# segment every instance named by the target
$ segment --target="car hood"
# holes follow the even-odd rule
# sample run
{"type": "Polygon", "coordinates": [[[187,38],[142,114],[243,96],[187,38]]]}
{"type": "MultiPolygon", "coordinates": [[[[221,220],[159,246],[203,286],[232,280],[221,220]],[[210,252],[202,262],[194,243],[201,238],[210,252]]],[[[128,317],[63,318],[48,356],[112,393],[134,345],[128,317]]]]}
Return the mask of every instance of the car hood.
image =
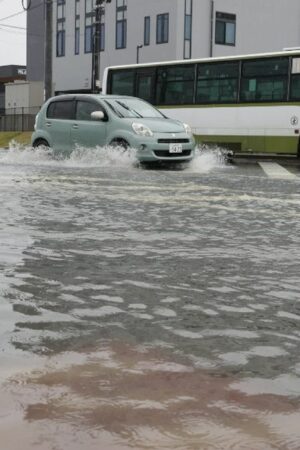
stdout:
{"type": "Polygon", "coordinates": [[[131,120],[132,124],[133,122],[137,123],[141,123],[150,128],[152,132],[167,133],[180,133],[185,132],[185,129],[183,125],[180,121],[178,121],[171,119],[165,118],[167,119],[155,118],[137,118],[133,120],[131,120]]]}

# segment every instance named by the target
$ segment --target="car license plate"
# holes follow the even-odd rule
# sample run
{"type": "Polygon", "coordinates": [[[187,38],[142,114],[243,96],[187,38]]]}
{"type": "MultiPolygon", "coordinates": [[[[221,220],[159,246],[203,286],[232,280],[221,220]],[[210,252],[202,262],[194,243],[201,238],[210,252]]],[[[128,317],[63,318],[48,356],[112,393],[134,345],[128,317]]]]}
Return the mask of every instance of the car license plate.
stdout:
{"type": "Polygon", "coordinates": [[[182,153],[182,144],[175,143],[171,143],[170,145],[169,143],[169,153],[182,153]]]}

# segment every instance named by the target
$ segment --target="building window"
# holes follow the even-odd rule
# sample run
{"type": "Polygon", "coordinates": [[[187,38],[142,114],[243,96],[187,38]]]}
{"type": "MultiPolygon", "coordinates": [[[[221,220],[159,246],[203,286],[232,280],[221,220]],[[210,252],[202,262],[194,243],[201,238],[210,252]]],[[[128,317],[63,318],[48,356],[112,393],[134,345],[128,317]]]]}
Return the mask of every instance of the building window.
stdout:
{"type": "Polygon", "coordinates": [[[127,0],[117,0],[116,5],[116,49],[122,49],[126,48],[127,42],[127,0]]]}
{"type": "Polygon", "coordinates": [[[150,45],[150,16],[146,16],[144,19],[144,46],[146,46],[150,45]]]}
{"type": "Polygon", "coordinates": [[[93,48],[94,25],[95,10],[94,9],[94,0],[86,0],[85,3],[85,39],[84,43],[85,53],[91,53],[93,48]]]}
{"type": "Polygon", "coordinates": [[[74,41],[75,49],[75,53],[77,56],[80,52],[80,8],[80,0],[75,0],[75,43],[74,41]]]}
{"type": "Polygon", "coordinates": [[[169,35],[169,15],[170,14],[166,13],[165,14],[161,14],[157,15],[157,23],[156,38],[156,42],[157,44],[168,43],[169,35]]]}
{"type": "Polygon", "coordinates": [[[192,0],[185,0],[185,7],[184,28],[184,59],[190,59],[191,57],[191,53],[192,31],[192,0]]]}
{"type": "Polygon", "coordinates": [[[59,57],[65,56],[65,0],[57,0],[57,9],[56,30],[56,56],[59,57]]]}
{"type": "Polygon", "coordinates": [[[80,52],[80,29],[79,27],[75,27],[75,53],[77,56],[80,52]]]}
{"type": "Polygon", "coordinates": [[[90,53],[92,52],[93,44],[94,26],[91,19],[87,20],[89,21],[86,20],[85,31],[85,53],[90,53]]]}
{"type": "Polygon", "coordinates": [[[232,14],[224,13],[220,12],[216,12],[215,40],[215,44],[228,45],[235,46],[236,32],[236,15],[232,14]]]}
{"type": "Polygon", "coordinates": [[[122,49],[126,48],[126,43],[127,25],[127,21],[125,20],[118,20],[116,26],[116,48],[118,49],[122,49]]]}
{"type": "MultiPolygon", "coordinates": [[[[85,7],[85,53],[91,53],[93,50],[93,46],[94,44],[96,27],[95,22],[96,12],[95,8],[96,4],[96,0],[86,0],[85,7]]],[[[99,47],[100,51],[104,51],[105,47],[105,25],[104,21],[105,17],[103,8],[101,14],[100,20],[101,18],[100,29],[100,43],[99,47]]]]}

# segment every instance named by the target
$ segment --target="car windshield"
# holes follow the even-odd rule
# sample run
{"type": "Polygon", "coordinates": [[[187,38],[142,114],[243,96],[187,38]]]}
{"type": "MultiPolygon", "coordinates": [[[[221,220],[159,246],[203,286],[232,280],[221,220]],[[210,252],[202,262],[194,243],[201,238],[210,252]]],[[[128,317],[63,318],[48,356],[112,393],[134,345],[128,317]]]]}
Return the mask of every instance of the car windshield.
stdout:
{"type": "Polygon", "coordinates": [[[165,116],[156,109],[149,104],[141,100],[133,98],[113,98],[115,99],[104,100],[110,107],[119,117],[132,118],[165,118],[165,116]]]}

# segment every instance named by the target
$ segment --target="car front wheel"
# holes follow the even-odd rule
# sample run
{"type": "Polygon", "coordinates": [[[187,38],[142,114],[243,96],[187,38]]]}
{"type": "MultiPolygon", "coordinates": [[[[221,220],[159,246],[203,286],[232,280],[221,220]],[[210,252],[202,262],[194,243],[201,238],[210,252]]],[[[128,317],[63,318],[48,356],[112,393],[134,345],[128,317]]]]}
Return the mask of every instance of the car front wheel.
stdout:
{"type": "Polygon", "coordinates": [[[129,145],[127,141],[125,139],[119,138],[115,138],[110,144],[111,146],[115,148],[118,147],[122,148],[124,150],[128,149],[129,145]]]}
{"type": "Polygon", "coordinates": [[[50,147],[48,142],[44,139],[38,139],[33,143],[33,147],[36,148],[40,148],[49,149],[50,147]]]}

